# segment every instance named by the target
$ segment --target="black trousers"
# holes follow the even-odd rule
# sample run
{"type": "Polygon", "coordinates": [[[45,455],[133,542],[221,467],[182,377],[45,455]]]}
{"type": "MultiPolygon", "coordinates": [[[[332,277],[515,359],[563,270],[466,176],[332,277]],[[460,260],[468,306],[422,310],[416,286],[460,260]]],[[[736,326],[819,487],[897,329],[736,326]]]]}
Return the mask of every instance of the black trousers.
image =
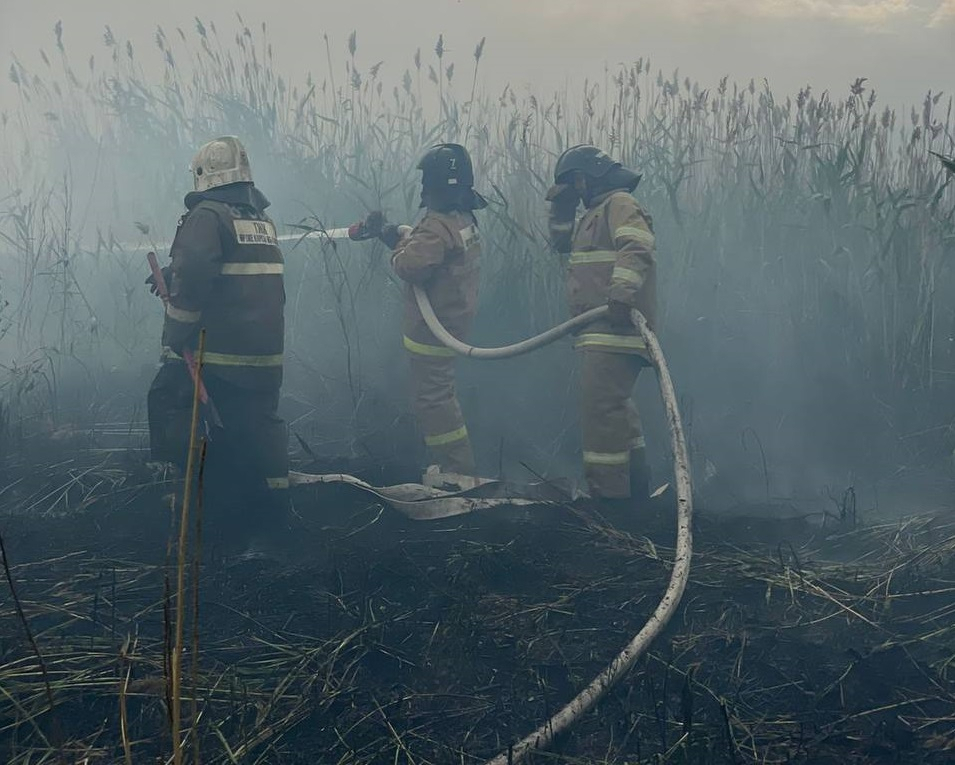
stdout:
{"type": "MultiPolygon", "coordinates": [[[[208,436],[204,474],[204,504],[213,517],[224,512],[233,522],[248,526],[260,526],[282,518],[288,504],[288,475],[287,426],[277,413],[279,392],[244,389],[221,380],[210,374],[204,374],[204,382],[222,420],[222,428],[206,422],[205,413],[200,407],[200,433],[208,436]]],[[[184,362],[168,361],[160,368],[148,392],[148,413],[151,455],[154,461],[172,462],[184,470],[187,461],[193,393],[193,383],[184,362]]]]}

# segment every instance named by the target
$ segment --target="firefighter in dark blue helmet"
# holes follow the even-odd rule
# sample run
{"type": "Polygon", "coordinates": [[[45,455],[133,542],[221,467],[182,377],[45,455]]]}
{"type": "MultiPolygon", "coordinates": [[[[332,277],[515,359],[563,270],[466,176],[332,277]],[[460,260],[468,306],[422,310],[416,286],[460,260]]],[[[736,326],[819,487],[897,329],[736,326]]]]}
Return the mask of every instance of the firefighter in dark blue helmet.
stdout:
{"type": "Polygon", "coordinates": [[[441,344],[428,328],[419,310],[413,291],[414,286],[421,287],[426,293],[438,319],[456,337],[466,341],[477,308],[479,279],[480,239],[474,211],[487,207],[487,201],[475,191],[472,161],[466,149],[459,144],[445,143],[429,148],[417,166],[421,173],[421,206],[425,211],[417,226],[401,236],[395,226],[386,227],[381,238],[393,251],[391,262],[395,272],[407,285],[404,308],[403,343],[410,360],[412,404],[418,425],[436,469],[440,472],[470,476],[475,474],[475,465],[469,436],[456,394],[453,351],[441,344]]]}
{"type": "Polygon", "coordinates": [[[639,371],[648,363],[644,343],[631,319],[632,308],[641,310],[652,328],[656,318],[656,280],[655,241],[651,218],[631,195],[642,178],[593,145],[578,145],[567,150],[558,158],[554,175],[555,182],[546,197],[550,201],[549,232],[553,248],[568,255],[567,288],[571,314],[576,315],[605,304],[609,309],[606,318],[586,327],[576,338],[581,375],[581,422],[584,470],[591,495],[608,500],[647,499],[649,478],[640,418],[631,396],[639,371]],[[582,202],[584,210],[578,221],[577,211],[582,202]]]}

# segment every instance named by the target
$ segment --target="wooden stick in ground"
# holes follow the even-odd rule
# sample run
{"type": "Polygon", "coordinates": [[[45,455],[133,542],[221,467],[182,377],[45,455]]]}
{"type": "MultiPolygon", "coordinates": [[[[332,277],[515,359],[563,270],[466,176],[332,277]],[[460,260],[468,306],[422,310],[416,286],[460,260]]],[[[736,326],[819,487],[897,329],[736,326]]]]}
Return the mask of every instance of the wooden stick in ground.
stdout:
{"type": "Polygon", "coordinates": [[[128,636],[121,650],[121,669],[126,670],[120,686],[119,699],[121,740],[123,748],[125,765],[133,765],[129,735],[127,699],[132,667],[130,656],[135,653],[137,643],[128,636]]]}
{"type": "Polygon", "coordinates": [[[549,747],[555,737],[571,727],[585,714],[592,709],[608,690],[624,676],[660,633],[676,611],[688,580],[692,550],[692,500],[688,453],[674,389],[664,357],[656,336],[649,328],[643,315],[635,309],[632,313],[634,323],[645,340],[649,357],[656,371],[671,437],[675,473],[678,517],[677,540],[674,563],[667,589],[652,615],[630,642],[590,684],[564,707],[535,731],[485,764],[488,765],[516,765],[524,760],[535,751],[549,747]]]}
{"type": "Polygon", "coordinates": [[[163,667],[164,689],[169,730],[172,736],[172,673],[171,668],[173,647],[172,632],[170,567],[173,543],[173,533],[175,529],[175,494],[169,494],[170,532],[167,540],[163,582],[163,667]]]}
{"type": "Polygon", "coordinates": [[[205,329],[199,335],[198,354],[194,387],[189,446],[184,484],[184,492],[180,520],[177,563],[175,638],[172,660],[172,733],[173,761],[175,765],[182,765],[181,718],[181,664],[183,645],[185,608],[185,576],[189,515],[193,473],[195,468],[197,435],[199,414],[201,375],[205,342],[205,329]]]}
{"type": "Polygon", "coordinates": [[[124,753],[124,761],[125,765],[132,765],[131,745],[129,738],[127,703],[127,696],[131,672],[131,665],[126,664],[124,677],[120,685],[119,700],[121,741],[124,753]]]}
{"type": "Polygon", "coordinates": [[[194,765],[200,765],[198,695],[199,631],[199,595],[201,540],[204,487],[204,473],[207,449],[207,441],[202,439],[199,460],[194,544],[193,549],[193,603],[192,626],[191,707],[190,711],[193,760],[194,765]]]}

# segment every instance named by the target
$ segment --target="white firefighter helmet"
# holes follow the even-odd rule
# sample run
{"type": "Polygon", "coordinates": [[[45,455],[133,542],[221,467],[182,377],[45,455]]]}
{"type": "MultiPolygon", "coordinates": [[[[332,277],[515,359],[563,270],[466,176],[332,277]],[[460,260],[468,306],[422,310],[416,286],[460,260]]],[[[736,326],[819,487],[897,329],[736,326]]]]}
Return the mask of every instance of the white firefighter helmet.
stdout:
{"type": "Polygon", "coordinates": [[[222,136],[203,145],[196,154],[191,164],[195,190],[202,191],[237,182],[251,182],[252,178],[248,154],[239,139],[233,136],[222,136]]]}

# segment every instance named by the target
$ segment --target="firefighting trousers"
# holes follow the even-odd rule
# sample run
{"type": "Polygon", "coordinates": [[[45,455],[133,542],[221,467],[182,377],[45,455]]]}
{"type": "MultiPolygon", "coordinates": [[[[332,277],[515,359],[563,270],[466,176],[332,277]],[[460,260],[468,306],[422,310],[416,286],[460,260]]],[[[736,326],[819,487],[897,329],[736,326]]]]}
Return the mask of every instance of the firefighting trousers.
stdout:
{"type": "Polygon", "coordinates": [[[427,447],[434,461],[443,472],[471,475],[475,474],[475,465],[468,433],[456,394],[453,357],[428,355],[412,352],[408,354],[410,359],[410,375],[413,411],[427,447]]]}
{"type": "Polygon", "coordinates": [[[644,498],[648,492],[648,476],[645,447],[640,416],[632,397],[633,389],[639,374],[646,362],[638,355],[594,350],[583,350],[578,353],[580,361],[581,427],[584,473],[592,496],[605,499],[644,498]]]}
{"type": "MultiPolygon", "coordinates": [[[[279,392],[243,389],[222,381],[212,375],[204,375],[204,383],[220,415],[222,428],[206,424],[200,408],[199,434],[207,433],[209,438],[204,469],[204,495],[208,506],[240,509],[252,521],[283,513],[288,505],[288,472],[287,427],[277,413],[279,392]]],[[[148,395],[148,414],[152,460],[171,462],[184,469],[187,459],[194,384],[183,362],[174,361],[163,364],[153,382],[148,395]]]]}

